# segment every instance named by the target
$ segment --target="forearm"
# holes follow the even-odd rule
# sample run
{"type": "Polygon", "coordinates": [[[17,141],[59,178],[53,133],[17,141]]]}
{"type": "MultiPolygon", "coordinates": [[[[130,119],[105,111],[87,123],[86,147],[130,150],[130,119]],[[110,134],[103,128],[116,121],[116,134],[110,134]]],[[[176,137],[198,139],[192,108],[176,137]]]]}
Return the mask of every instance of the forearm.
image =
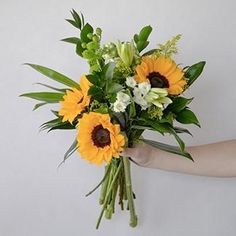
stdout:
{"type": "Polygon", "coordinates": [[[164,170],[185,173],[189,174],[209,176],[222,177],[236,177],[236,140],[232,140],[228,141],[205,145],[199,146],[195,146],[187,148],[187,151],[193,156],[194,162],[191,161],[183,157],[174,154],[159,150],[150,146],[147,147],[146,155],[150,155],[147,161],[139,164],[150,168],[156,168],[164,170]]]}

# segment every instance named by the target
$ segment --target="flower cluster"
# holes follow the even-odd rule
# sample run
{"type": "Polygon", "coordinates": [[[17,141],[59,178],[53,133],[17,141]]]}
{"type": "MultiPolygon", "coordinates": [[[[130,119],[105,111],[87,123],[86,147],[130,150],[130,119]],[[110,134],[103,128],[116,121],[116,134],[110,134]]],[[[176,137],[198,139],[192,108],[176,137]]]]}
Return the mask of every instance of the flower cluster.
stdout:
{"type": "Polygon", "coordinates": [[[189,88],[201,73],[205,65],[204,61],[182,68],[174,61],[173,57],[177,50],[176,42],[180,39],[180,34],[151,50],[145,50],[149,43],[148,39],[152,30],[152,26],[144,26],[139,33],[135,34],[132,40],[123,42],[119,41],[102,44],[102,30],[98,28],[94,29],[90,24],[85,22],[83,15],[72,10],[72,19],[66,20],[80,32],[79,37],[66,38],[62,40],[76,46],[76,53],[88,62],[90,69],[88,73],[82,76],[79,82],[49,68],[34,64],[27,64],[42,74],[62,84],[63,88],[56,88],[49,85],[41,84],[54,91],[26,93],[21,95],[40,101],[35,105],[34,110],[47,104],[59,103],[60,109],[52,111],[55,118],[42,125],[41,129],[56,130],[76,130],[74,136],[75,140],[64,156],[63,162],[77,150],[82,158],[93,164],[100,165],[105,163],[105,175],[98,187],[102,185],[99,203],[103,205],[96,227],[98,228],[103,215],[110,219],[114,213],[116,197],[119,192],[119,203],[123,211],[125,202],[130,213],[130,226],[135,227],[137,223],[137,217],[134,206],[134,197],[130,174],[130,162],[128,157],[122,156],[122,152],[125,147],[132,147],[133,143],[144,142],[162,150],[176,154],[192,160],[191,156],[185,149],[185,144],[178,134],[183,133],[191,134],[187,129],[176,126],[177,122],[181,124],[194,124],[199,126],[199,122],[196,116],[189,108],[192,98],[187,98],[183,96],[184,91],[189,88]],[[178,147],[143,138],[142,134],[147,129],[162,135],[171,134],[176,140],[178,147]]]}

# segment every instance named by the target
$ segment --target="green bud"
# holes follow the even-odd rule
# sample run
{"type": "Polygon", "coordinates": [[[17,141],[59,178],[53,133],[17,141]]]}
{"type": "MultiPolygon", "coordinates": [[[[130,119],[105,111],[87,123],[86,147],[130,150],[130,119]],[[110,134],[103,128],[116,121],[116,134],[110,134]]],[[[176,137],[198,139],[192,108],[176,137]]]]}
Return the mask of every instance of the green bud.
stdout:
{"type": "Polygon", "coordinates": [[[97,35],[94,35],[92,38],[93,41],[95,42],[99,42],[99,39],[97,35]]]}
{"type": "Polygon", "coordinates": [[[132,64],[135,52],[134,46],[132,42],[124,42],[122,43],[119,41],[116,46],[118,54],[121,59],[125,65],[129,67],[132,64]]]}
{"type": "Polygon", "coordinates": [[[96,28],[96,34],[99,36],[101,36],[102,32],[102,29],[100,28],[96,28]]]}
{"type": "Polygon", "coordinates": [[[90,50],[95,50],[99,48],[99,44],[96,42],[92,42],[94,41],[90,42],[87,44],[87,49],[90,50]]]}
{"type": "Polygon", "coordinates": [[[84,42],[81,44],[82,48],[86,48],[87,46],[88,45],[84,42]]]}
{"type": "Polygon", "coordinates": [[[88,33],[87,36],[87,38],[92,39],[93,35],[92,33],[88,33]]]}

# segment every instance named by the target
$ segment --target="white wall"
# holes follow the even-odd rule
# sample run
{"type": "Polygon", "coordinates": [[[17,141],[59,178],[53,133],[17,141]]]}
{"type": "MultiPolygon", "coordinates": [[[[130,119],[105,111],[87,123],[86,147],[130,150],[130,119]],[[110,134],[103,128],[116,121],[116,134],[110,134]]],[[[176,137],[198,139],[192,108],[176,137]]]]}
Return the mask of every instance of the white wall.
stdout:
{"type": "Polygon", "coordinates": [[[146,169],[133,166],[133,177],[134,187],[137,197],[136,205],[139,218],[139,226],[134,229],[128,228],[128,214],[118,211],[111,222],[104,220],[99,231],[95,231],[94,227],[100,208],[97,203],[98,192],[86,199],[83,195],[94,186],[103,173],[103,169],[88,165],[75,154],[62,168],[56,170],[64,152],[73,140],[75,132],[38,133],[39,125],[52,117],[47,108],[31,113],[34,102],[18,97],[22,92],[40,89],[33,83],[47,80],[21,64],[25,62],[39,63],[56,69],[76,79],[83,73],[87,72],[87,67],[84,61],[75,55],[73,47],[58,40],[75,34],[75,30],[63,20],[69,16],[69,9],[74,8],[82,11],[91,24],[102,27],[104,32],[104,41],[130,39],[144,24],[150,24],[155,28],[151,38],[153,46],[178,33],[183,34],[177,61],[184,64],[190,64],[202,60],[207,60],[206,70],[188,94],[195,97],[192,108],[198,115],[203,129],[191,128],[195,138],[184,136],[188,146],[235,138],[236,130],[235,111],[236,95],[236,68],[235,64],[236,52],[236,6],[234,0],[218,1],[194,0],[164,1],[153,0],[139,1],[111,1],[42,0],[38,1],[26,0],[0,0],[0,161],[0,236],[72,236],[79,235],[88,236],[92,235],[179,236],[236,236],[236,230],[236,179],[221,179],[191,176],[146,169]]]}

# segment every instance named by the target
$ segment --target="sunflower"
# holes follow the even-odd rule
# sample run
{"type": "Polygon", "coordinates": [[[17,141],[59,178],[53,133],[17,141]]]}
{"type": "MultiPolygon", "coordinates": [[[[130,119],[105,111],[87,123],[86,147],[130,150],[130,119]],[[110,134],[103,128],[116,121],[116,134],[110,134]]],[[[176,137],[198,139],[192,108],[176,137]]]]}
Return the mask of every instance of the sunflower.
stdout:
{"type": "Polygon", "coordinates": [[[103,114],[92,112],[88,113],[84,113],[83,116],[79,121],[77,140],[78,144],[78,150],[82,158],[88,160],[88,161],[97,165],[101,165],[104,160],[107,164],[112,160],[112,156],[118,158],[120,153],[123,149],[124,143],[125,145],[125,140],[124,136],[120,132],[120,126],[117,124],[112,124],[110,120],[110,116],[107,114],[103,114]]]}
{"type": "Polygon", "coordinates": [[[67,90],[65,96],[63,96],[63,101],[60,102],[61,107],[59,111],[59,115],[63,117],[63,122],[68,121],[72,123],[77,116],[82,113],[89,104],[90,102],[90,96],[88,96],[88,91],[91,85],[91,84],[87,79],[85,76],[82,76],[80,80],[80,89],[72,88],[72,90],[67,90]]]}
{"type": "Polygon", "coordinates": [[[183,76],[184,74],[183,70],[177,66],[175,62],[169,58],[162,56],[155,58],[157,57],[147,57],[147,56],[142,58],[141,64],[136,67],[136,71],[135,80],[139,83],[145,82],[149,82],[153,88],[166,88],[168,92],[168,94],[173,95],[178,95],[183,92],[186,81],[183,76]]]}

